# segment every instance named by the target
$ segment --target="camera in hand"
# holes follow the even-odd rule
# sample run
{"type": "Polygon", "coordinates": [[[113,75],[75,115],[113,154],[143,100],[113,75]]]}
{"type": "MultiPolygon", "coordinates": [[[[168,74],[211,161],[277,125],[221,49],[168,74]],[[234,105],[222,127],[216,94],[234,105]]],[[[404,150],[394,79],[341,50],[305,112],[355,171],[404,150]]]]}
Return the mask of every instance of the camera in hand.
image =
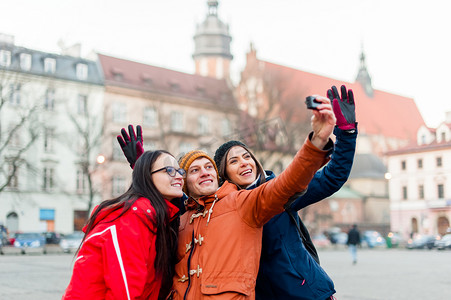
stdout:
{"type": "Polygon", "coordinates": [[[321,105],[321,102],[318,102],[314,96],[307,96],[305,102],[307,106],[308,109],[317,109],[318,106],[321,105]]]}

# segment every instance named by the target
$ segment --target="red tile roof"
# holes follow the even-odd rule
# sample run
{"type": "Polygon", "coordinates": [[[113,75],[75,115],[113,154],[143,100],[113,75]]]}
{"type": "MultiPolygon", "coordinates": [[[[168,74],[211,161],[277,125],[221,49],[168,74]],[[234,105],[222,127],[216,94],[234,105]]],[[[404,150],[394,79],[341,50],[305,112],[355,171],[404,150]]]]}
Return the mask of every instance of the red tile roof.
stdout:
{"type": "Polygon", "coordinates": [[[232,89],[225,80],[220,80],[213,78],[184,73],[133,61],[100,54],[98,54],[99,60],[104,73],[105,85],[110,85],[176,96],[228,107],[233,108],[237,107],[236,102],[234,98],[232,89]]]}
{"type": "Polygon", "coordinates": [[[373,98],[366,95],[360,83],[351,83],[345,82],[315,74],[264,61],[259,61],[265,64],[264,72],[279,74],[283,74],[283,79],[290,81],[284,83],[284,86],[294,90],[302,90],[302,93],[307,95],[316,94],[320,94],[326,97],[326,92],[333,84],[338,88],[343,84],[349,89],[353,90],[356,102],[356,118],[359,124],[359,132],[374,135],[382,135],[386,137],[390,137],[402,139],[416,140],[417,131],[421,125],[425,125],[424,121],[413,99],[377,90],[374,90],[373,98]]]}

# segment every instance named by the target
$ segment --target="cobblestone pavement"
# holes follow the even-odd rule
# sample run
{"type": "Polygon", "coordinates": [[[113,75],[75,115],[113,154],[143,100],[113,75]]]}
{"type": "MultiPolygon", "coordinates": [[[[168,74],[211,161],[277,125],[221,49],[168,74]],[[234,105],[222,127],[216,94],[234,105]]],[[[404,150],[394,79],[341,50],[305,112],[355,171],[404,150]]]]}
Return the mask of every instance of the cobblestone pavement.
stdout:
{"type": "Polygon", "coordinates": [[[451,284],[451,251],[425,250],[375,249],[358,249],[358,264],[352,265],[350,253],[345,250],[338,251],[324,250],[319,253],[322,266],[334,281],[337,292],[335,296],[340,300],[405,300],[410,299],[438,300],[450,298],[451,284]]]}
{"type": "MultiPolygon", "coordinates": [[[[405,300],[417,299],[438,300],[450,298],[451,280],[451,251],[422,250],[380,249],[375,250],[359,249],[358,254],[358,263],[353,266],[350,255],[345,249],[333,250],[323,250],[319,249],[319,253],[322,266],[334,281],[337,292],[335,296],[340,300],[405,300]]],[[[45,300],[60,299],[70,279],[73,258],[73,254],[49,254],[45,255],[0,255],[0,299],[17,300],[45,300]]]]}

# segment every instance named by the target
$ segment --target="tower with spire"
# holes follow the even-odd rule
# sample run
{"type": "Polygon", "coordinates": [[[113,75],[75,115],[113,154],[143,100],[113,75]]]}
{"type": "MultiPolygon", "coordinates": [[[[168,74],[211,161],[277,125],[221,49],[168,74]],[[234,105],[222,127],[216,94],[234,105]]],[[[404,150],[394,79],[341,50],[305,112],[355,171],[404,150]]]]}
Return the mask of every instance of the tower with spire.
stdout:
{"type": "Polygon", "coordinates": [[[230,79],[230,63],[233,58],[230,51],[230,44],[232,39],[229,33],[229,27],[218,18],[218,0],[207,0],[208,12],[206,18],[202,23],[197,25],[196,32],[194,36],[195,48],[193,56],[195,63],[195,73],[199,75],[217,78],[218,79],[230,79]]]}
{"type": "Polygon", "coordinates": [[[371,81],[371,78],[367,70],[364,51],[362,46],[362,51],[360,57],[360,67],[356,78],[356,82],[360,83],[362,86],[365,92],[368,97],[372,98],[374,93],[371,81]]]}

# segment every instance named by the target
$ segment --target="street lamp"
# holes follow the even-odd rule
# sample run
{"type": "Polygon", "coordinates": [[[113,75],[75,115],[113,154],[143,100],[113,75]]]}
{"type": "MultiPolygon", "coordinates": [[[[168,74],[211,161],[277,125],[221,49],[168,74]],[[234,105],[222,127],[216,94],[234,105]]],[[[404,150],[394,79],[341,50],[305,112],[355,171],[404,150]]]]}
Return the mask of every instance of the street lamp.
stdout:
{"type": "Polygon", "coordinates": [[[105,161],[105,157],[102,155],[98,155],[96,159],[96,162],[99,164],[103,164],[105,161]]]}

